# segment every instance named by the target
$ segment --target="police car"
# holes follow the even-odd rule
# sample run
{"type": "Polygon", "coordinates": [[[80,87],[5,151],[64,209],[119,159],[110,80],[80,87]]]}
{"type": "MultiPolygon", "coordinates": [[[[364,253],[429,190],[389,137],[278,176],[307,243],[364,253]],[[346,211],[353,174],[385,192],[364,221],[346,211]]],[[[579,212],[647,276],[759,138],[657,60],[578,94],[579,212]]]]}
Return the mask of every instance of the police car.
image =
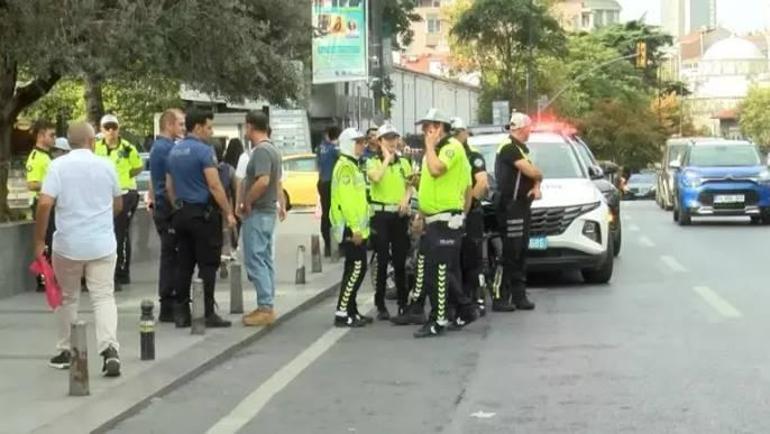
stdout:
{"type": "MultiPolygon", "coordinates": [[[[530,234],[528,267],[529,271],[552,271],[568,269],[580,270],[586,283],[608,283],[612,276],[614,265],[614,250],[610,224],[613,217],[605,197],[592,181],[595,169],[586,165],[579,155],[578,144],[569,134],[554,126],[535,126],[527,144],[531,151],[530,156],[533,162],[543,173],[545,178],[541,187],[543,198],[532,204],[532,218],[530,234]]],[[[479,134],[475,131],[468,143],[480,152],[486,160],[488,169],[493,170],[498,146],[507,138],[507,133],[491,133],[479,134]]],[[[492,195],[485,204],[485,210],[490,217],[494,212],[494,174],[490,172],[492,195]]],[[[496,231],[494,218],[487,218],[487,222],[492,231],[496,231]]],[[[494,261],[494,255],[490,255],[490,261],[494,261]]],[[[495,246],[496,253],[501,251],[495,246]]]]}

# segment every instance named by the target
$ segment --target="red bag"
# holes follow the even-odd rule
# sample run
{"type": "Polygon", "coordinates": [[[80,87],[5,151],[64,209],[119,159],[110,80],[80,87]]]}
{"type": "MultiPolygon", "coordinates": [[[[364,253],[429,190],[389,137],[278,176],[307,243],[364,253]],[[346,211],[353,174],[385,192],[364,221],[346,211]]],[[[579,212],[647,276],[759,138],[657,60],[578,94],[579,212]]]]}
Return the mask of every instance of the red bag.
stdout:
{"type": "Polygon", "coordinates": [[[44,255],[40,255],[31,263],[29,270],[35,275],[43,275],[45,280],[45,286],[46,298],[49,306],[54,310],[62,305],[62,291],[56,280],[53,268],[44,255]]]}

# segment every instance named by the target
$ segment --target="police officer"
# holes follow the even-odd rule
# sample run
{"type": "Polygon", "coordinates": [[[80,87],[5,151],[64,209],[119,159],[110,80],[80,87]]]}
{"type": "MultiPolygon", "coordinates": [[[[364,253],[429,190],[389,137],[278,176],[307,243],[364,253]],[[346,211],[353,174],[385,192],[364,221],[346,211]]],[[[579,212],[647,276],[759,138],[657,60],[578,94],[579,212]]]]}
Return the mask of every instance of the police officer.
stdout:
{"type": "Polygon", "coordinates": [[[412,173],[412,168],[409,160],[398,155],[397,146],[400,139],[400,133],[388,123],[378,128],[377,135],[381,151],[378,156],[370,158],[367,162],[367,175],[371,183],[370,200],[373,213],[371,224],[377,258],[375,293],[375,305],[378,311],[377,320],[390,320],[390,315],[385,304],[385,295],[388,265],[389,261],[392,263],[398,297],[399,315],[405,311],[408,299],[405,269],[410,240],[408,232],[411,191],[409,180],[412,173]]]}
{"type": "MultiPolygon", "coordinates": [[[[33,215],[36,215],[38,197],[49,166],[53,158],[51,149],[55,141],[55,126],[48,121],[42,119],[35,122],[32,127],[31,131],[35,141],[35,145],[26,162],[26,179],[28,190],[32,192],[34,196],[32,207],[33,215]]],[[[45,255],[50,259],[50,254],[52,243],[52,239],[55,228],[55,220],[52,209],[48,224],[45,240],[46,246],[45,255]]],[[[40,293],[45,290],[45,281],[43,275],[37,276],[37,289],[40,293]]]]}
{"type": "Polygon", "coordinates": [[[418,123],[422,126],[425,143],[425,151],[420,179],[418,198],[420,211],[425,217],[425,230],[420,247],[416,284],[412,296],[416,309],[422,309],[419,300],[423,290],[430,296],[432,309],[430,319],[413,335],[417,338],[439,336],[448,324],[448,304],[451,300],[457,308],[457,316],[464,325],[477,319],[476,307],[463,292],[460,271],[460,255],[463,230],[464,214],[470,205],[471,180],[470,166],[463,145],[448,134],[451,120],[437,109],[431,109],[418,123]]]}
{"type": "Polygon", "coordinates": [[[502,269],[501,276],[499,269],[495,281],[495,292],[493,302],[493,311],[509,312],[516,310],[533,310],[536,306],[528,298],[526,292],[526,264],[528,248],[532,201],[541,198],[540,184],[543,178],[541,171],[530,161],[528,148],[525,143],[529,138],[532,122],[528,116],[522,113],[513,112],[509,124],[510,136],[498,147],[495,169],[499,193],[497,199],[497,216],[503,242],[502,269]]]}
{"type": "Polygon", "coordinates": [[[116,290],[121,290],[120,285],[130,283],[131,244],[130,233],[130,225],[139,201],[139,196],[137,190],[136,177],[144,170],[144,164],[136,148],[130,143],[120,137],[120,128],[117,116],[108,114],[102,117],[100,124],[103,138],[97,141],[94,148],[95,155],[105,157],[111,160],[115,165],[121,190],[123,194],[123,206],[122,211],[115,219],[115,231],[118,248],[117,255],[118,255],[115,273],[116,290]]]}
{"type": "Polygon", "coordinates": [[[485,160],[480,153],[472,149],[468,143],[469,133],[465,124],[461,118],[456,117],[452,119],[452,134],[463,146],[471,167],[472,190],[471,195],[471,206],[466,216],[461,259],[463,282],[463,288],[466,295],[477,302],[482,316],[485,312],[485,297],[483,293],[483,277],[482,268],[484,233],[484,217],[481,200],[486,197],[488,190],[488,180],[485,160]]]}
{"type": "Polygon", "coordinates": [[[220,180],[214,151],[206,142],[213,134],[212,128],[213,114],[209,112],[193,111],[186,115],[185,123],[188,136],[171,149],[167,158],[166,192],[168,199],[176,208],[172,221],[177,243],[176,292],[177,303],[174,320],[177,327],[189,327],[191,322],[190,303],[190,288],[193,272],[197,264],[199,278],[203,279],[205,318],[206,327],[228,327],[232,324],[218,316],[214,309],[215,304],[214,295],[217,271],[220,265],[222,244],[222,217],[230,228],[235,226],[236,220],[220,180]]]}
{"type": "Polygon", "coordinates": [[[356,301],[357,293],[364,280],[367,267],[367,239],[370,234],[369,221],[370,215],[364,175],[359,168],[359,160],[364,152],[366,136],[351,127],[342,132],[339,138],[340,156],[334,168],[332,179],[331,208],[330,215],[334,238],[340,242],[340,250],[344,253],[345,259],[334,323],[338,327],[361,327],[372,322],[371,318],[363,316],[358,310],[356,301]]]}

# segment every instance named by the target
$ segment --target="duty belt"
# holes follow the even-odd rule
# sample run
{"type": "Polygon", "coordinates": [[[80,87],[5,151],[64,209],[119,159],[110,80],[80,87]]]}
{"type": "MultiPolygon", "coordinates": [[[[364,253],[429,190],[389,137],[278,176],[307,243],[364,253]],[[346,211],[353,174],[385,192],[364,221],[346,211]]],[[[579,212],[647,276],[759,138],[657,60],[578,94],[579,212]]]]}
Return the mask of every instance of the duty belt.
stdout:
{"type": "Polygon", "coordinates": [[[399,205],[384,204],[371,203],[371,209],[375,212],[397,212],[401,209],[399,205]]]}
{"type": "Polygon", "coordinates": [[[428,216],[425,217],[425,224],[431,224],[437,222],[449,222],[456,219],[460,218],[464,220],[464,217],[462,213],[458,211],[454,212],[447,212],[439,213],[428,216]]]}

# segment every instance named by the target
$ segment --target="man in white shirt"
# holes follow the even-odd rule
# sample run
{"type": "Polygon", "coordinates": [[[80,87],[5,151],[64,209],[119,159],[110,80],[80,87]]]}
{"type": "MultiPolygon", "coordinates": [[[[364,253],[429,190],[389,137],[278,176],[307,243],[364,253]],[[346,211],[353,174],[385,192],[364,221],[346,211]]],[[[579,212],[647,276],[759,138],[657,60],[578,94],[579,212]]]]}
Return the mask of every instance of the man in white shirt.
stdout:
{"type": "Polygon", "coordinates": [[[37,209],[34,245],[36,257],[42,252],[45,246],[44,236],[51,211],[55,206],[56,231],[53,237],[52,261],[55,274],[62,291],[62,304],[57,311],[59,327],[57,349],[60,353],[49,361],[49,366],[60,369],[67,369],[70,364],[70,325],[76,321],[81,289],[81,277],[85,277],[95,316],[95,327],[98,350],[103,358],[103,375],[110,377],[120,376],[119,345],[117,339],[117,311],[114,295],[114,277],[117,249],[113,226],[114,215],[120,213],[122,206],[121,192],[115,167],[109,160],[94,155],[95,131],[89,123],[77,122],[69,126],[68,137],[72,152],[53,161],[42,187],[37,209]]]}

